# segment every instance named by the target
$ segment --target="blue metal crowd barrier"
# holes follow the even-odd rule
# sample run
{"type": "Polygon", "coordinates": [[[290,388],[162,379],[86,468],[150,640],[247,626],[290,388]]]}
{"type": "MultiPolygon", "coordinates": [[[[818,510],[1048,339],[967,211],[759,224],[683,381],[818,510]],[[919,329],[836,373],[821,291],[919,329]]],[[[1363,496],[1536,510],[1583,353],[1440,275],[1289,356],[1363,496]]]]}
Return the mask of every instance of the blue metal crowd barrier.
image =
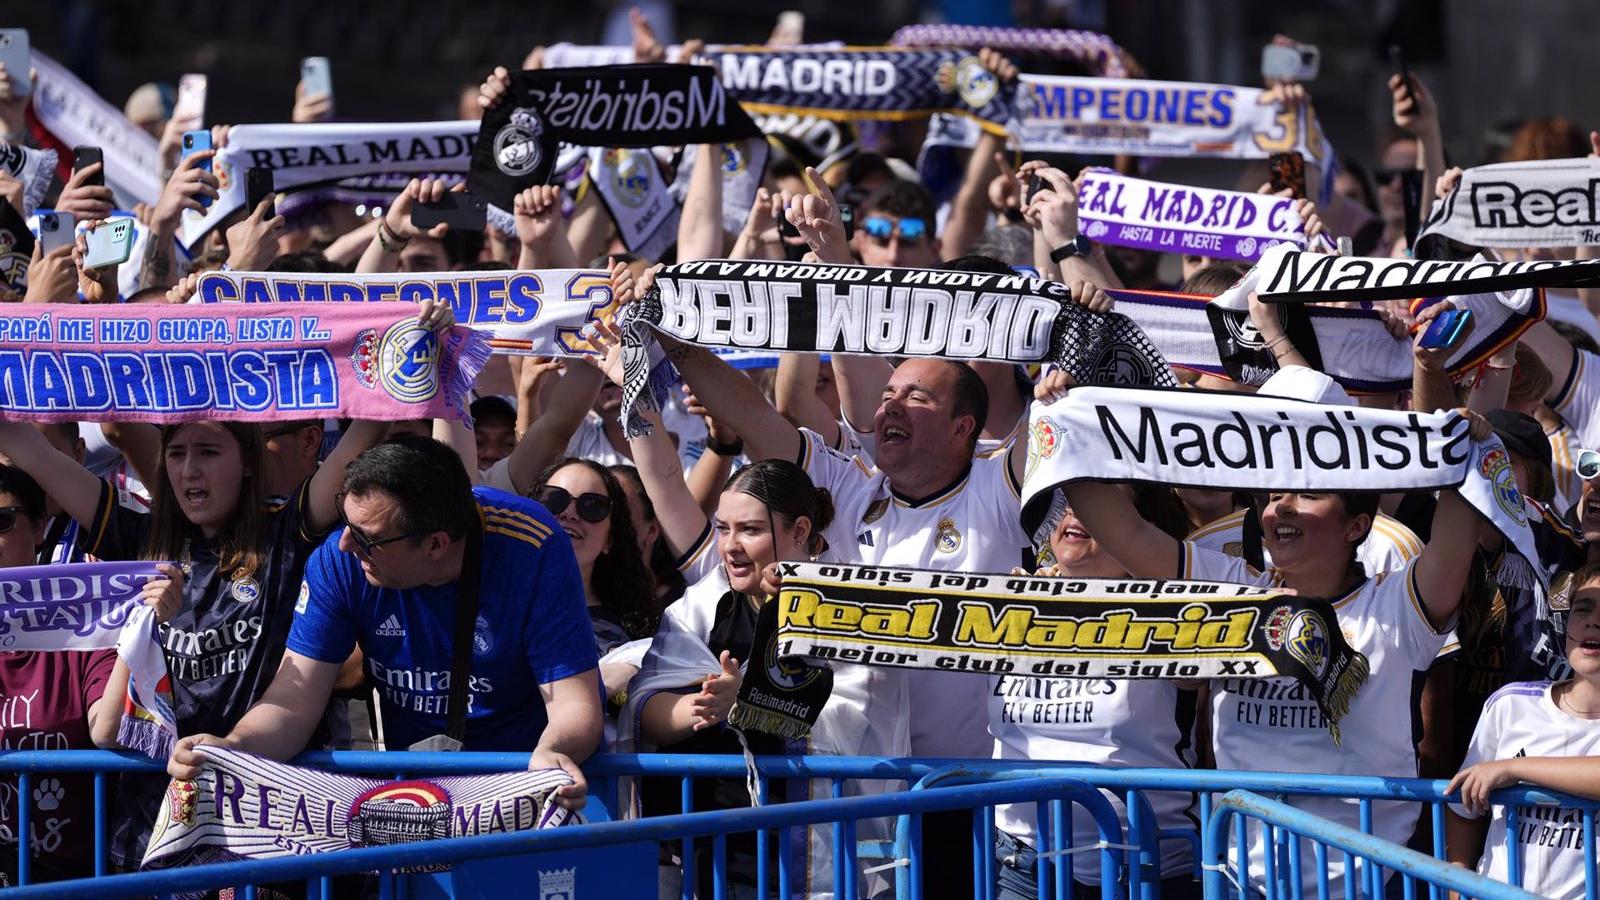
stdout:
{"type": "MultiPolygon", "coordinates": [[[[211,864],[20,887],[4,893],[17,899],[93,900],[305,880],[311,893],[327,897],[330,876],[516,856],[530,862],[563,851],[630,844],[646,844],[688,836],[713,839],[716,874],[716,900],[724,899],[727,882],[726,838],[731,834],[785,829],[823,823],[849,823],[864,819],[908,815],[915,819],[928,812],[977,808],[994,803],[1038,803],[1042,810],[1062,801],[1105,803],[1097,788],[1075,779],[1046,778],[1001,785],[980,784],[868,796],[800,802],[735,810],[674,815],[531,832],[514,832],[428,842],[425,850],[414,843],[297,857],[211,864]]],[[[781,894],[788,897],[791,874],[784,855],[779,856],[778,880],[781,894]]],[[[919,855],[912,855],[913,900],[920,898],[921,865],[919,855]]],[[[855,847],[844,844],[844,870],[855,870],[855,847]]],[[[1105,870],[1115,883],[1118,867],[1112,861],[1105,870]]],[[[769,884],[757,881],[758,895],[767,897],[769,884]]]]}
{"type": "MultiPolygon", "coordinates": [[[[1301,797],[1343,798],[1358,803],[1360,832],[1372,835],[1375,801],[1400,800],[1421,803],[1433,826],[1433,857],[1444,859],[1444,782],[1415,779],[1200,770],[1123,769],[1058,763],[975,760],[828,757],[760,757],[756,762],[759,795],[767,796],[772,779],[828,779],[837,797],[848,780],[900,781],[917,793],[933,786],[1057,778],[1072,779],[1120,794],[1130,811],[1127,865],[1120,895],[1133,900],[1154,900],[1159,880],[1159,841],[1178,837],[1200,845],[1200,830],[1158,831],[1145,791],[1180,791],[1197,793],[1200,823],[1211,823],[1217,814],[1216,797],[1239,788],[1272,798],[1301,797]]],[[[746,777],[744,759],[730,756],[616,754],[593,757],[584,767],[590,782],[591,805],[586,812],[595,821],[622,815],[622,779],[642,776],[679,779],[685,813],[690,811],[694,779],[746,777]]],[[[515,770],[526,764],[525,753],[421,753],[335,752],[305,754],[296,763],[325,770],[395,777],[417,777],[515,770]]],[[[161,765],[134,755],[95,751],[15,751],[0,754],[0,773],[19,773],[19,796],[27,796],[31,776],[49,772],[95,773],[95,872],[105,874],[105,778],[120,772],[159,772],[161,765]]],[[[1598,803],[1521,786],[1496,792],[1495,801],[1509,806],[1508,851],[1510,884],[1521,885],[1521,847],[1515,842],[1517,807],[1560,806],[1580,812],[1585,846],[1592,846],[1598,803]]],[[[903,820],[892,842],[863,845],[861,857],[888,860],[882,868],[895,867],[900,898],[910,896],[909,872],[919,849],[903,820]]],[[[1058,808],[1042,818],[1046,860],[1056,858],[1069,836],[1058,808]]],[[[993,854],[979,853],[974,896],[986,896],[993,886],[993,854]]],[[[1070,876],[1070,865],[1040,865],[1039,886],[1063,887],[1070,876]]],[[[1381,866],[1362,867],[1360,885],[1365,896],[1382,897],[1381,866]]],[[[835,859],[858,850],[848,828],[835,828],[835,859]]],[[[1587,900],[1597,900],[1596,859],[1592,852],[1585,857],[1587,900]]],[[[992,827],[992,802],[975,827],[974,839],[982,849],[992,827]]],[[[693,831],[669,836],[684,843],[684,861],[692,868],[693,831]]],[[[1432,900],[1444,900],[1445,887],[1426,878],[1432,900]]],[[[27,834],[27,804],[19,804],[18,834],[27,834]]],[[[1118,837],[1102,839],[1102,852],[1124,842],[1118,837]]],[[[685,897],[693,890],[693,871],[685,876],[685,897]]],[[[19,846],[20,874],[26,874],[26,855],[19,846]]]]}
{"type": "Polygon", "coordinates": [[[1404,900],[1415,900],[1416,881],[1421,880],[1433,888],[1454,891],[1462,897],[1484,900],[1534,900],[1538,895],[1495,881],[1471,871],[1244,790],[1232,790],[1219,799],[1205,828],[1202,857],[1207,898],[1227,898],[1231,891],[1254,896],[1257,892],[1249,873],[1245,833],[1247,820],[1257,820],[1267,831],[1267,845],[1287,844],[1290,872],[1279,871],[1274,853],[1265,854],[1260,892],[1266,900],[1302,900],[1304,884],[1299,867],[1301,839],[1311,843],[1318,866],[1316,895],[1324,900],[1330,896],[1327,866],[1329,848],[1344,853],[1348,871],[1353,860],[1365,861],[1367,870],[1377,871],[1386,868],[1403,875],[1404,900]],[[1229,821],[1236,825],[1234,840],[1236,859],[1232,880],[1226,863],[1229,821]]]}

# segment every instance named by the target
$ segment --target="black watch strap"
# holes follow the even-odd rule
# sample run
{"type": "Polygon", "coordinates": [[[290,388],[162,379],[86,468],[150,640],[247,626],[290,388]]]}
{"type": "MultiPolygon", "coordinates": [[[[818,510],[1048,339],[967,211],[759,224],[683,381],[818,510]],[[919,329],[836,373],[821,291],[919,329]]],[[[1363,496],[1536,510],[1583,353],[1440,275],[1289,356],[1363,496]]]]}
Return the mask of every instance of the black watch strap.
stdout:
{"type": "Polygon", "coordinates": [[[1059,263],[1067,259],[1077,256],[1087,256],[1092,250],[1092,244],[1089,239],[1080,233],[1071,241],[1051,251],[1050,258],[1053,262],[1059,263]]]}

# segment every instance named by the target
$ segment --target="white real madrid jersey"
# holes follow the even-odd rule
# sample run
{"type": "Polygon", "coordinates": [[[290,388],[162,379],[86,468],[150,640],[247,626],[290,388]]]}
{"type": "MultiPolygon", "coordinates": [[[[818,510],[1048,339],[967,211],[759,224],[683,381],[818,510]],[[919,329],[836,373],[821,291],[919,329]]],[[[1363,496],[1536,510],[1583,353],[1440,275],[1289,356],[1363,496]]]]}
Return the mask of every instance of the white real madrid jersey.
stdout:
{"type": "MultiPolygon", "coordinates": [[[[1380,512],[1375,518],[1367,538],[1357,547],[1356,556],[1368,577],[1400,569],[1421,553],[1423,545],[1419,537],[1400,521],[1380,512]]],[[[1245,510],[1238,510],[1197,529],[1188,536],[1187,541],[1198,547],[1236,557],[1242,557],[1245,510]]],[[[1270,554],[1264,550],[1265,563],[1270,567],[1270,554]]]]}
{"type": "MultiPolygon", "coordinates": [[[[1559,709],[1552,696],[1550,682],[1519,682],[1506,685],[1490,697],[1477,724],[1462,768],[1488,761],[1518,757],[1575,757],[1600,755],[1600,721],[1577,718],[1559,709]]],[[[1577,810],[1541,806],[1519,808],[1516,836],[1522,859],[1524,889],[1545,897],[1582,898],[1585,889],[1584,856],[1594,850],[1585,847],[1581,814],[1577,810]]],[[[1504,806],[1495,806],[1478,872],[1503,883],[1508,880],[1507,840],[1507,812],[1504,806]]],[[[1467,818],[1465,808],[1452,803],[1454,812],[1467,818]]]]}
{"type": "MultiPolygon", "coordinates": [[[[1333,601],[1338,624],[1349,646],[1367,656],[1371,674],[1356,694],[1347,715],[1340,722],[1342,741],[1336,746],[1319,707],[1299,681],[1291,678],[1213,679],[1213,735],[1217,769],[1262,770],[1323,774],[1416,777],[1416,756],[1412,741],[1412,688],[1414,674],[1427,670],[1450,638],[1449,629],[1438,631],[1429,623],[1416,588],[1413,562],[1401,569],[1370,577],[1342,598],[1333,601]]],[[[1281,581],[1276,573],[1258,573],[1241,560],[1184,542],[1179,577],[1268,586],[1281,581]]],[[[1374,832],[1380,838],[1402,844],[1409,840],[1419,812],[1414,802],[1374,802],[1374,832]]],[[[1291,798],[1293,805],[1353,828],[1360,827],[1357,802],[1334,798],[1291,798]]],[[[1315,862],[1308,843],[1302,850],[1308,890],[1315,890],[1315,862]]],[[[1251,838],[1252,873],[1263,872],[1259,830],[1251,838]]],[[[1342,880],[1343,861],[1329,859],[1332,886],[1342,880]]],[[[1334,895],[1342,888],[1329,886],[1334,895]]]]}
{"type": "MultiPolygon", "coordinates": [[[[895,494],[885,473],[858,459],[830,449],[819,435],[802,428],[803,445],[799,462],[817,485],[831,492],[837,513],[825,536],[833,553],[842,561],[949,571],[1004,573],[1021,564],[1030,544],[1020,525],[1020,485],[1013,479],[1006,454],[975,458],[965,476],[931,497],[914,500],[895,494]]],[[[916,672],[911,676],[912,751],[915,755],[989,758],[994,745],[987,729],[987,707],[990,679],[962,673],[916,672]]]]}

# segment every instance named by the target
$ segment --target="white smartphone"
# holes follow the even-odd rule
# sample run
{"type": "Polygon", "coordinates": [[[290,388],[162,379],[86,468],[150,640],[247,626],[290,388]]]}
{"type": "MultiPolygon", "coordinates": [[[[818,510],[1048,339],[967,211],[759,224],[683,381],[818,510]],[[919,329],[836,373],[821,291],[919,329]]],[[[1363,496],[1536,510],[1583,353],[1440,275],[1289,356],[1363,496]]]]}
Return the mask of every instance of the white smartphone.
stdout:
{"type": "Polygon", "coordinates": [[[307,97],[327,95],[331,98],[333,91],[330,62],[327,57],[307,57],[302,60],[301,71],[301,79],[303,94],[307,97]]]}
{"type": "Polygon", "coordinates": [[[135,236],[134,219],[130,217],[116,217],[107,220],[98,228],[87,233],[84,263],[87,268],[101,268],[126,263],[130,257],[135,236]]]}
{"type": "Polygon", "coordinates": [[[208,80],[206,74],[183,74],[179,79],[177,98],[174,106],[173,117],[185,125],[185,130],[195,130],[204,127],[204,118],[208,80]]]}
{"type": "Polygon", "coordinates": [[[12,86],[13,93],[19,96],[27,96],[31,94],[31,62],[29,33],[26,29],[16,28],[0,29],[0,63],[4,64],[12,86]]]}
{"type": "Polygon", "coordinates": [[[1315,80],[1318,76],[1320,63],[1320,51],[1316,46],[1303,44],[1288,46],[1269,44],[1262,49],[1262,74],[1266,79],[1305,83],[1315,80]]]}
{"type": "Polygon", "coordinates": [[[75,231],[75,218],[70,214],[57,212],[53,210],[37,210],[41,254],[48,254],[61,247],[70,247],[74,243],[75,231]]]}

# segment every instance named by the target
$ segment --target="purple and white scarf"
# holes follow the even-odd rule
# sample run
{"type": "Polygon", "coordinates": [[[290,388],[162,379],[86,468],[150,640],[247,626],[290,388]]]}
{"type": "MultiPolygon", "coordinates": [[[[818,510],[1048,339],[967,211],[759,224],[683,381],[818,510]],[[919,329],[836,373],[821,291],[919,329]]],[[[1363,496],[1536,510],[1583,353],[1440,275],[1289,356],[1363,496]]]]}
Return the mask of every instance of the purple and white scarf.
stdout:
{"type": "Polygon", "coordinates": [[[165,659],[158,639],[154,611],[144,605],[140,596],[145,582],[164,577],[152,561],[55,564],[0,569],[0,649],[7,651],[83,651],[115,648],[130,671],[128,706],[119,734],[119,743],[158,759],[167,758],[177,732],[165,659]]]}
{"type": "Polygon", "coordinates": [[[1268,248],[1286,243],[1302,249],[1307,243],[1303,224],[1291,199],[1269,195],[1170,184],[1123,176],[1108,168],[1091,168],[1078,183],[1078,215],[1083,233],[1095,242],[1158,251],[1254,262],[1268,248]]]}

